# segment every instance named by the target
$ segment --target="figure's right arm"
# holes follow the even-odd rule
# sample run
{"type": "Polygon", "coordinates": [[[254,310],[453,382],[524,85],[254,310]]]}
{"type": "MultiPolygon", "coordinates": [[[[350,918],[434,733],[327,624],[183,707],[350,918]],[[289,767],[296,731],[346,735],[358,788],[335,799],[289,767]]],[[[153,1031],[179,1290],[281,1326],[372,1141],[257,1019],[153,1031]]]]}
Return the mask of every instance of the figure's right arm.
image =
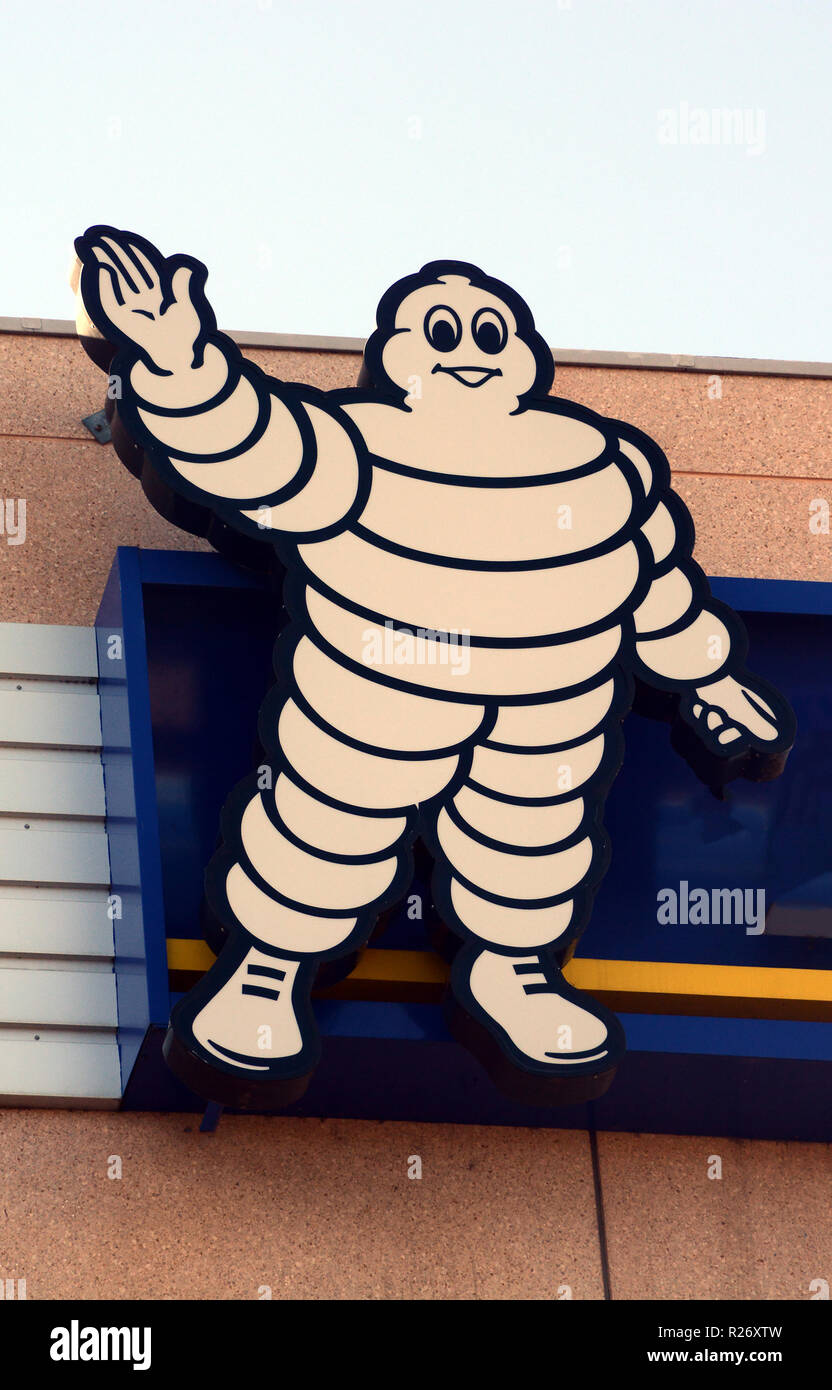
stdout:
{"type": "Polygon", "coordinates": [[[235,528],[263,539],[270,529],[306,536],[328,533],[353,512],[361,490],[361,442],[349,420],[313,392],[278,382],[244,359],[233,340],[216,330],[216,318],[204,294],[206,267],[188,256],[163,257],[146,239],[99,225],[77,240],[79,311],[117,351],[110,369],[119,416],[129,436],[150,455],[156,468],[175,492],[212,509],[235,528]]]}

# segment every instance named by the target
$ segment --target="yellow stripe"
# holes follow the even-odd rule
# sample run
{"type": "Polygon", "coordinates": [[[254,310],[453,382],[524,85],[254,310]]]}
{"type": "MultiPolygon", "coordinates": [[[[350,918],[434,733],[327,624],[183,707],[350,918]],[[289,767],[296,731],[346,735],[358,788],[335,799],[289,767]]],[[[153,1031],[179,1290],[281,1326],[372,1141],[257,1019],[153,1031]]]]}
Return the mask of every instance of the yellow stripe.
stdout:
{"type": "Polygon", "coordinates": [[[205,942],[198,940],[175,938],[168,938],[167,943],[167,961],[169,970],[196,972],[203,973],[209,969],[216,957],[205,942]]]}
{"type": "MultiPolygon", "coordinates": [[[[563,973],[571,984],[623,1012],[668,1013],[716,1016],[832,1021],[832,971],[744,966],[578,959],[571,958],[563,973]]],[[[438,997],[448,977],[448,967],[440,957],[432,952],[375,949],[365,950],[350,977],[323,993],[326,997],[350,999],[421,999],[438,997]]],[[[215,958],[205,942],[185,939],[168,939],[167,946],[169,970],[200,974],[209,968],[215,958]]]]}
{"type": "Polygon", "coordinates": [[[563,972],[570,983],[623,1012],[672,1013],[708,1016],[772,1018],[825,1021],[832,1021],[832,972],[823,970],[584,959],[572,959],[563,972]]]}

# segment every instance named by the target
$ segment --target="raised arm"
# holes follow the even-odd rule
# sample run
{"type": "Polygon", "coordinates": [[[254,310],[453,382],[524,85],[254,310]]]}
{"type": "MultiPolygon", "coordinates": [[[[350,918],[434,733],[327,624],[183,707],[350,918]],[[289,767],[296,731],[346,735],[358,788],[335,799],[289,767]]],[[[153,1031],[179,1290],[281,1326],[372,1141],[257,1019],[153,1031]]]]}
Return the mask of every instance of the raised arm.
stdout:
{"type": "Polygon", "coordinates": [[[205,295],[206,268],[183,254],[166,258],[145,238],[97,225],[77,240],[79,320],[88,319],[117,352],[109,369],[118,415],[129,437],[148,454],[157,473],[175,493],[210,509],[235,528],[261,539],[270,531],[290,532],[297,538],[325,535],[338,529],[356,508],[362,491],[362,442],[352,422],[313,389],[278,382],[244,359],[233,340],[217,330],[215,315],[205,295]]]}
{"type": "Polygon", "coordinates": [[[791,708],[773,686],[746,670],[747,635],[739,617],[726,605],[714,599],[704,573],[692,557],[695,533],[690,513],[670,485],[670,471],[661,449],[634,429],[619,441],[621,449],[640,475],[646,499],[642,533],[649,584],[634,617],[635,670],[642,680],[655,688],[680,694],[678,713],[710,751],[728,756],[748,749],[786,751],[793,743],[795,724],[791,708]]]}

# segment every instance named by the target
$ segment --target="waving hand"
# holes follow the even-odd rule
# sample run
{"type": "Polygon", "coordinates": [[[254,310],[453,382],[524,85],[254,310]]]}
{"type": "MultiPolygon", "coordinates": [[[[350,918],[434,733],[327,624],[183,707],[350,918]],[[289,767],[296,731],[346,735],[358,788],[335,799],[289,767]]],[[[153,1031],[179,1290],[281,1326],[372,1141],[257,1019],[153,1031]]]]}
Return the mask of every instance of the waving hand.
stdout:
{"type": "Polygon", "coordinates": [[[151,370],[172,375],[200,365],[206,339],[216,328],[216,319],[203,291],[207,272],[200,262],[183,254],[166,258],[145,238],[107,226],[93,226],[74,243],[81,268],[79,290],[87,315],[106,339],[119,345],[132,344],[151,370]]]}

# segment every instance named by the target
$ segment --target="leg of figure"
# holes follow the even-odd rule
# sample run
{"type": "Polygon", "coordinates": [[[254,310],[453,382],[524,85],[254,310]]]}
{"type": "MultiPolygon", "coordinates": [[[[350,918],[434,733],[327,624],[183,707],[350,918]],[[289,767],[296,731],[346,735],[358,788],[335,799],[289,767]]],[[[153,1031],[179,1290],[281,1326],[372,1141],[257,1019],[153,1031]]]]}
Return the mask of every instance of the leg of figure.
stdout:
{"type": "Polygon", "coordinates": [[[456,1032],[482,1054],[496,1081],[528,1100],[588,1099],[607,1089],[623,1046],[622,1028],[612,1012],[567,985],[558,967],[566,948],[586,926],[592,894],[608,862],[608,844],[600,821],[604,797],[620,762],[622,689],[613,679],[583,694],[535,706],[502,706],[488,739],[476,748],[467,779],[439,813],[436,829],[437,868],[436,893],[439,910],[467,942],[454,958],[451,989],[463,1012],[451,1010],[456,1032]]]}
{"type": "Polygon", "coordinates": [[[409,846],[416,829],[416,806],[440,793],[457,771],[460,745],[470,740],[483,720],[483,708],[407,693],[351,671],[303,636],[294,649],[289,688],[281,681],[265,704],[260,720],[272,771],[269,787],[259,787],[255,775],[236,788],[222,814],[223,843],[205,875],[208,903],[230,934],[213,968],[174,1010],[165,1053],[184,1080],[214,1086],[215,1098],[239,1105],[242,1090],[264,1105],[269,1085],[279,1106],[303,1089],[319,1057],[319,1042],[309,998],[320,960],[349,952],[366,939],[382,905],[405,891],[412,867],[409,846]]]}

